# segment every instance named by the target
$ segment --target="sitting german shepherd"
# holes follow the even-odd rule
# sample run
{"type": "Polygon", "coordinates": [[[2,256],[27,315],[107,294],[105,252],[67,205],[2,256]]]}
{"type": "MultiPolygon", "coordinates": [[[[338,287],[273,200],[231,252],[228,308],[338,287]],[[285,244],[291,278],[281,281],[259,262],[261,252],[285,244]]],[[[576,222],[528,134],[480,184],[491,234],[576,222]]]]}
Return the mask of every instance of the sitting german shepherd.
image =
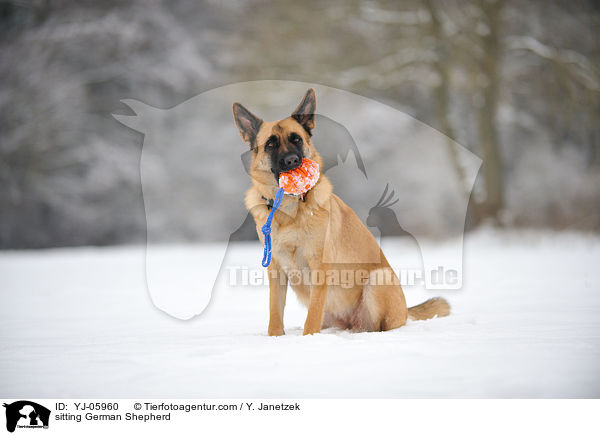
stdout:
{"type": "MultiPolygon", "coordinates": [[[[270,305],[269,336],[284,335],[283,317],[288,281],[291,273],[307,272],[322,279],[289,280],[300,301],[309,309],[304,328],[304,335],[318,333],[321,329],[334,326],[357,331],[386,331],[403,326],[407,319],[420,320],[449,315],[449,305],[444,299],[434,298],[408,309],[400,283],[373,236],[350,207],[332,192],[332,185],[322,173],[316,185],[302,196],[285,195],[272,223],[272,260],[269,266],[270,305]],[[356,277],[351,286],[343,286],[335,278],[350,271],[356,277]],[[365,264],[364,258],[377,259],[365,264]]],[[[279,174],[300,167],[303,158],[311,159],[323,166],[323,161],[310,139],[315,125],[316,100],[314,90],[309,89],[300,104],[290,117],[279,121],[265,122],[238,103],[233,103],[233,115],[243,140],[249,143],[252,153],[250,172],[252,184],[246,195],[245,202],[255,221],[259,238],[264,243],[261,230],[271,209],[278,186],[279,174]]]]}

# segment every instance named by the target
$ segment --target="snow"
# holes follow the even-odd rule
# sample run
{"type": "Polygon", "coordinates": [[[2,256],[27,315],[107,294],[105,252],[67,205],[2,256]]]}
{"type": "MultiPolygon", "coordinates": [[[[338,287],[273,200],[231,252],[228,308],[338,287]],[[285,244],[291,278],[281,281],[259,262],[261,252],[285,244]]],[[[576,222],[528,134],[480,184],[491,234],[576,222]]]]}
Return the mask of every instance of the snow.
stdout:
{"type": "MultiPolygon", "coordinates": [[[[144,247],[86,248],[0,253],[0,372],[2,376],[0,396],[45,398],[82,397],[98,398],[165,397],[229,398],[240,397],[280,398],[291,397],[347,398],[600,397],[600,275],[597,266],[600,250],[600,238],[595,235],[533,231],[501,231],[484,229],[466,236],[464,255],[464,287],[460,290],[434,292],[416,288],[404,289],[410,305],[441,294],[453,305],[451,317],[408,323],[404,328],[382,333],[352,333],[331,328],[316,336],[301,336],[305,312],[290,290],[285,315],[286,336],[267,337],[268,293],[265,287],[227,286],[223,274],[207,311],[189,322],[175,319],[153,307],[144,284],[144,247]]],[[[256,242],[238,245],[233,251],[234,263],[259,267],[263,248],[256,242]]],[[[386,241],[385,250],[393,266],[402,264],[402,242],[386,241]]],[[[209,256],[215,245],[183,246],[209,256]]]]}

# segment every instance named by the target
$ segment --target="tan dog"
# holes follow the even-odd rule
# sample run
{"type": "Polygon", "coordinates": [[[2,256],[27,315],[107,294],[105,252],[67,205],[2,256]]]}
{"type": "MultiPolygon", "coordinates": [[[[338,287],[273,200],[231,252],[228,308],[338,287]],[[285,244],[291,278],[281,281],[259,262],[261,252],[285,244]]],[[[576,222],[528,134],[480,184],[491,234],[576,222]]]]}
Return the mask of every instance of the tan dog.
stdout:
{"type": "MultiPolygon", "coordinates": [[[[272,260],[269,266],[270,306],[269,335],[284,335],[283,317],[288,281],[300,300],[308,309],[303,335],[317,333],[324,327],[336,326],[359,331],[381,331],[397,328],[405,324],[407,319],[420,320],[449,315],[449,305],[444,299],[434,298],[408,309],[400,283],[373,236],[350,207],[332,192],[332,185],[322,173],[317,184],[303,196],[297,197],[285,195],[280,207],[275,213],[272,225],[272,260]],[[340,277],[353,277],[350,283],[340,277]]],[[[278,187],[279,174],[299,167],[303,158],[313,159],[322,167],[323,163],[311,140],[311,132],[315,125],[316,100],[314,91],[309,89],[301,103],[289,118],[273,122],[264,122],[238,103],[233,104],[234,118],[243,140],[249,143],[252,153],[250,172],[252,184],[246,195],[245,203],[254,218],[260,240],[264,243],[261,228],[265,223],[278,187]]]]}

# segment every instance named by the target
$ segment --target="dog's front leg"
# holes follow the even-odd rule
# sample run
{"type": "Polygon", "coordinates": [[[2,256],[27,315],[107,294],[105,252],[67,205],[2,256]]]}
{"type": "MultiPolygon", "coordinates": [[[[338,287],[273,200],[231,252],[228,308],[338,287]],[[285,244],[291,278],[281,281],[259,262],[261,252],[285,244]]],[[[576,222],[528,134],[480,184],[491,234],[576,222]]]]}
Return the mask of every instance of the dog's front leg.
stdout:
{"type": "Polygon", "coordinates": [[[284,334],[283,319],[284,310],[286,298],[288,279],[283,270],[279,268],[279,266],[275,260],[272,261],[268,268],[269,276],[270,298],[270,317],[268,329],[268,336],[280,336],[284,334]]]}
{"type": "MultiPolygon", "coordinates": [[[[320,332],[322,323],[328,288],[327,289],[326,278],[318,285],[312,285],[311,288],[310,299],[307,318],[304,327],[303,335],[315,334],[320,332]]],[[[321,268],[324,277],[326,277],[327,271],[323,268],[321,268]]]]}

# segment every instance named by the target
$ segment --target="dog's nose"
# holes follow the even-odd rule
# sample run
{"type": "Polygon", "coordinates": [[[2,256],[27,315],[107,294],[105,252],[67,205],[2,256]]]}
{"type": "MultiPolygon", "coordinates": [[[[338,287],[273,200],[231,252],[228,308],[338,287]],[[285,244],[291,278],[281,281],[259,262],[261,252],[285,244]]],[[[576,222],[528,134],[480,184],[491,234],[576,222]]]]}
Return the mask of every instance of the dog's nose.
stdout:
{"type": "Polygon", "coordinates": [[[295,153],[288,153],[281,158],[279,163],[280,163],[281,170],[285,171],[289,171],[295,169],[301,165],[301,159],[299,155],[295,153]]]}

